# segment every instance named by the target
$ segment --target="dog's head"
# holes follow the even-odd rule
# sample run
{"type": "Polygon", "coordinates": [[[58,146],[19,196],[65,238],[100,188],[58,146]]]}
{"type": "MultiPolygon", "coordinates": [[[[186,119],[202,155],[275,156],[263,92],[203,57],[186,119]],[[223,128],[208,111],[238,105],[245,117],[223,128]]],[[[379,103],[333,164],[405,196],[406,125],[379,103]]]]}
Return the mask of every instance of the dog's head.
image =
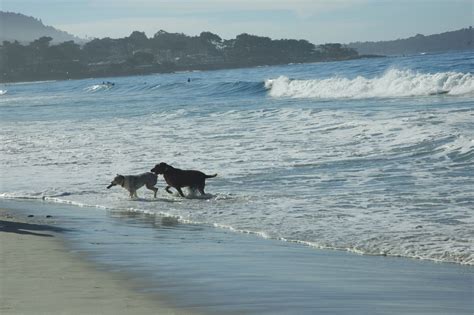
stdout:
{"type": "Polygon", "coordinates": [[[122,175],[116,174],[118,175],[114,178],[109,186],[107,186],[107,190],[108,189],[116,185],[120,185],[123,186],[124,181],[125,177],[122,175]]]}
{"type": "Polygon", "coordinates": [[[168,171],[171,167],[167,164],[163,162],[156,164],[154,168],[150,170],[152,173],[159,174],[163,174],[168,171]]]}

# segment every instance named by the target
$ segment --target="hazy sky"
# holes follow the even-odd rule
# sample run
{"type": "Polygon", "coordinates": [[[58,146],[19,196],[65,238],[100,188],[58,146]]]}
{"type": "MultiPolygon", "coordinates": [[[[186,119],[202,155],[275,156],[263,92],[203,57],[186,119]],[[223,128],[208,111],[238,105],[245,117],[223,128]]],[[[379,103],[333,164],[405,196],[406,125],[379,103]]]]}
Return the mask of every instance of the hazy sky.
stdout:
{"type": "Polygon", "coordinates": [[[168,0],[0,0],[1,10],[21,13],[42,19],[44,24],[53,26],[81,37],[126,37],[134,30],[145,31],[149,37],[161,29],[171,32],[180,32],[190,35],[196,35],[203,31],[211,31],[226,39],[232,38],[241,33],[247,33],[271,37],[275,39],[284,38],[306,39],[316,44],[331,42],[342,42],[405,38],[419,33],[427,35],[467,27],[474,24],[474,0],[306,0],[168,0]]]}

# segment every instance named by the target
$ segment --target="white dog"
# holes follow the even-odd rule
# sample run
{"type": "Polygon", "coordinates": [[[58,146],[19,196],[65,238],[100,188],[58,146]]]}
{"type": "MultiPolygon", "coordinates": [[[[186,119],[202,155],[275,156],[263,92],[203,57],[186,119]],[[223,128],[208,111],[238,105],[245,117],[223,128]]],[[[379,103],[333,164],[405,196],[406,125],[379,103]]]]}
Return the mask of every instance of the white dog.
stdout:
{"type": "Polygon", "coordinates": [[[147,189],[154,191],[154,198],[156,198],[156,194],[158,189],[153,186],[157,183],[157,175],[149,172],[143,174],[135,175],[120,175],[118,174],[107,188],[108,189],[116,185],[119,185],[126,189],[130,194],[130,198],[138,198],[137,193],[138,189],[145,185],[147,189]]]}

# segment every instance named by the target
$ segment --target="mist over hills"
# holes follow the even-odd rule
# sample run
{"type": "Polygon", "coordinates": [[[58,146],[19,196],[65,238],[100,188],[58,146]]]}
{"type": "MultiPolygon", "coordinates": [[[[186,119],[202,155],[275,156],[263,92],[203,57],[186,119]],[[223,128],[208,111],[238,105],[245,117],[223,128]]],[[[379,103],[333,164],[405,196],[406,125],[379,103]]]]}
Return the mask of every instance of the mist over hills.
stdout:
{"type": "Polygon", "coordinates": [[[36,18],[17,13],[0,11],[0,42],[7,41],[18,41],[22,43],[26,43],[31,42],[43,36],[48,36],[52,38],[52,43],[58,43],[72,40],[76,42],[82,42],[85,41],[75,36],[64,31],[59,30],[51,26],[44,25],[41,20],[36,18]]]}
{"type": "Polygon", "coordinates": [[[353,43],[346,45],[335,43],[316,45],[306,40],[284,39],[275,39],[243,33],[232,39],[222,39],[219,35],[204,31],[195,37],[180,33],[171,33],[161,30],[149,38],[144,32],[133,31],[129,36],[115,39],[107,37],[86,41],[50,26],[46,26],[38,19],[20,14],[0,11],[0,82],[32,81],[37,80],[133,75],[182,71],[224,69],[296,63],[335,61],[391,55],[397,55],[458,50],[472,50],[474,44],[472,27],[465,29],[428,36],[421,35],[392,41],[353,43]]]}
{"type": "Polygon", "coordinates": [[[202,32],[197,37],[179,33],[171,33],[161,30],[149,38],[144,32],[134,31],[129,36],[121,38],[96,38],[84,43],[77,43],[68,36],[66,41],[59,43],[62,35],[69,34],[55,30],[50,36],[42,34],[39,38],[26,42],[27,38],[34,38],[39,32],[30,32],[28,37],[24,34],[19,38],[14,38],[28,29],[45,31],[45,27],[40,20],[25,16],[6,13],[9,18],[1,21],[3,25],[8,25],[5,29],[5,38],[13,38],[13,40],[3,40],[0,45],[0,82],[8,82],[79,78],[150,74],[180,71],[225,69],[296,63],[303,63],[354,59],[363,57],[354,50],[337,43],[333,43],[316,46],[306,40],[284,39],[275,40],[270,38],[243,33],[232,39],[222,39],[219,35],[208,32],[202,32]]]}
{"type": "Polygon", "coordinates": [[[472,50],[474,49],[474,31],[472,27],[426,36],[420,34],[404,39],[400,39],[387,41],[367,42],[355,42],[347,44],[348,47],[356,49],[359,54],[397,55],[403,55],[433,52],[472,50]]]}
{"type": "MultiPolygon", "coordinates": [[[[418,34],[408,38],[392,40],[357,42],[352,42],[345,45],[349,48],[355,49],[359,54],[366,55],[401,55],[414,54],[426,52],[437,52],[457,50],[474,50],[474,31],[472,27],[430,35],[426,35],[418,34]]],[[[41,37],[46,36],[52,38],[51,44],[59,43],[72,40],[77,43],[84,44],[86,40],[50,26],[44,25],[40,19],[18,13],[0,11],[0,43],[4,41],[18,41],[21,43],[29,43],[41,37]]]]}
{"type": "MultiPolygon", "coordinates": [[[[407,38],[392,40],[389,39],[381,41],[349,42],[346,46],[357,50],[359,54],[397,55],[408,54],[413,54],[425,52],[435,52],[455,50],[465,50],[474,49],[474,30],[470,27],[438,34],[426,35],[420,34],[407,38]]],[[[53,27],[44,25],[40,19],[18,13],[0,11],[0,42],[5,41],[13,41],[17,40],[21,43],[26,43],[31,42],[43,36],[48,36],[52,38],[52,43],[59,43],[71,40],[81,44],[86,42],[86,40],[66,32],[53,27]]]]}

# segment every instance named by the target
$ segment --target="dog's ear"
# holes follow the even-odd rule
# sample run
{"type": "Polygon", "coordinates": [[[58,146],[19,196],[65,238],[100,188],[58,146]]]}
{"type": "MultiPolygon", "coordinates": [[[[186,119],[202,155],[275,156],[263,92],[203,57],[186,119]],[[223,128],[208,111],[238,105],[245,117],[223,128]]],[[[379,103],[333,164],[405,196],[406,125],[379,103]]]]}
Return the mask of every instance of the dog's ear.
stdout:
{"type": "Polygon", "coordinates": [[[123,175],[118,175],[117,177],[117,181],[119,185],[123,185],[125,178],[123,175]]]}

